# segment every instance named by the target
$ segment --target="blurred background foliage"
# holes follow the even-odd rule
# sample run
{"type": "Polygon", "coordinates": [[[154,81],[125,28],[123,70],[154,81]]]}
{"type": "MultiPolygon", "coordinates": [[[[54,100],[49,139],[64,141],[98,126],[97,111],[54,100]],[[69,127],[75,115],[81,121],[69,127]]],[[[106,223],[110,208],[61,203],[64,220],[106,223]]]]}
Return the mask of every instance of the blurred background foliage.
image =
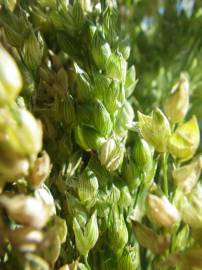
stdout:
{"type": "Polygon", "coordinates": [[[135,65],[139,81],[134,94],[134,103],[137,108],[146,112],[150,112],[152,107],[161,106],[167,96],[173,85],[178,79],[181,72],[185,72],[189,75],[190,85],[191,106],[188,116],[195,113],[200,123],[200,127],[202,127],[202,111],[201,107],[202,97],[202,40],[201,36],[202,30],[202,2],[195,0],[171,0],[167,1],[159,0],[141,0],[129,1],[119,1],[120,19],[120,26],[122,30],[123,36],[127,33],[127,38],[131,45],[132,49],[129,62],[135,65]]]}

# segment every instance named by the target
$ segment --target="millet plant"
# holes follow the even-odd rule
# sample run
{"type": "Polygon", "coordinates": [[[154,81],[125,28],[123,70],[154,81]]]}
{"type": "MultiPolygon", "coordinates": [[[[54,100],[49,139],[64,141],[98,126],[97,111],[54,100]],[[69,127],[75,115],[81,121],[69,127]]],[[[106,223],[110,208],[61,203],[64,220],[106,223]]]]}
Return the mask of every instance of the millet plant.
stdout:
{"type": "MultiPolygon", "coordinates": [[[[202,156],[197,152],[200,142],[200,133],[197,116],[188,114],[190,103],[190,75],[182,69],[163,101],[141,110],[144,106],[138,106],[135,90],[139,79],[133,61],[134,46],[133,34],[128,26],[131,16],[124,22],[123,18],[130,10],[130,5],[122,1],[54,0],[2,0],[0,6],[0,201],[0,270],[108,270],[153,270],[160,269],[193,270],[202,269],[202,187],[199,180],[202,166],[202,156]]],[[[142,94],[138,90],[138,98],[142,94]]]]}

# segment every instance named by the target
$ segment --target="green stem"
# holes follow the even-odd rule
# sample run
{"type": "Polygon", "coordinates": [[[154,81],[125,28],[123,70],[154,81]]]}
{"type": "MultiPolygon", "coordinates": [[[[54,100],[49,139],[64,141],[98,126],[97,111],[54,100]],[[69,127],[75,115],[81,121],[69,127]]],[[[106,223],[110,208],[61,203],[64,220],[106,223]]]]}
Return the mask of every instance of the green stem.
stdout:
{"type": "Polygon", "coordinates": [[[88,255],[84,256],[84,260],[86,267],[87,265],[88,270],[91,270],[91,268],[88,262],[88,255]]]}
{"type": "Polygon", "coordinates": [[[167,197],[168,197],[168,185],[167,170],[167,153],[163,153],[163,180],[164,192],[167,197]]]}

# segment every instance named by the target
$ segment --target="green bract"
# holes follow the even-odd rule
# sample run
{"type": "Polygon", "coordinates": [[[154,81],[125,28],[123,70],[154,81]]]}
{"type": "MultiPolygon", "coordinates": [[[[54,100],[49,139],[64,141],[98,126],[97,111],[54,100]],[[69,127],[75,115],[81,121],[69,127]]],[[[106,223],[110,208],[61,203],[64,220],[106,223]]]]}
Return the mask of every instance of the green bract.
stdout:
{"type": "Polygon", "coordinates": [[[87,73],[80,68],[77,64],[75,64],[76,80],[78,85],[77,94],[78,100],[80,100],[82,101],[91,99],[93,96],[93,90],[90,79],[87,73]]]}
{"type": "Polygon", "coordinates": [[[183,121],[184,117],[185,117],[187,112],[189,108],[189,85],[187,77],[183,74],[182,74],[180,79],[178,83],[174,86],[169,97],[167,99],[164,108],[165,106],[165,110],[166,114],[171,122],[173,123],[177,123],[183,121]]]}
{"type": "Polygon", "coordinates": [[[127,98],[132,94],[134,90],[137,83],[136,77],[136,73],[135,68],[136,67],[132,66],[127,70],[125,84],[125,94],[127,98]]]}
{"type": "Polygon", "coordinates": [[[16,64],[10,55],[0,46],[0,105],[2,105],[7,102],[11,102],[16,98],[20,91],[22,87],[22,79],[16,64]]]}
{"type": "Polygon", "coordinates": [[[181,214],[183,221],[191,226],[191,227],[196,228],[201,228],[202,224],[201,202],[202,194],[202,189],[199,183],[192,191],[191,193],[185,194],[184,193],[179,191],[177,195],[177,206],[181,214]]]}
{"type": "Polygon", "coordinates": [[[78,122],[82,125],[88,126],[95,129],[101,136],[106,137],[110,135],[112,128],[112,124],[109,113],[107,111],[105,107],[101,101],[96,100],[95,102],[88,104],[83,104],[78,107],[78,113],[79,117],[78,122]]]}
{"type": "Polygon", "coordinates": [[[197,156],[190,164],[175,169],[172,173],[175,183],[178,188],[182,190],[186,193],[189,193],[192,189],[197,183],[201,173],[201,169],[202,165],[201,156],[197,156]]]}
{"type": "Polygon", "coordinates": [[[161,152],[166,152],[167,150],[168,141],[171,134],[170,124],[169,123],[166,117],[161,110],[157,108],[157,109],[152,112],[150,116],[145,115],[139,112],[138,111],[139,126],[140,132],[144,139],[155,148],[156,151],[161,152]]]}
{"type": "MultiPolygon", "coordinates": [[[[115,96],[117,91],[111,91],[113,90],[117,90],[117,88],[111,90],[112,85],[113,86],[117,86],[117,83],[110,80],[110,79],[103,75],[98,73],[99,74],[95,73],[93,75],[93,80],[95,85],[94,92],[94,96],[98,99],[104,102],[104,104],[107,109],[111,107],[110,106],[111,102],[116,103],[116,100],[112,100],[112,97],[115,96]],[[108,95],[108,94],[110,94],[109,98],[108,95]],[[111,92],[113,93],[110,93],[111,92]]],[[[112,108],[113,110],[113,107],[112,108]]]]}
{"type": "Polygon", "coordinates": [[[124,251],[122,256],[121,257],[118,262],[118,270],[132,270],[137,268],[139,264],[138,253],[138,247],[136,246],[132,247],[129,247],[124,251]]]}
{"type": "Polygon", "coordinates": [[[10,44],[15,47],[19,47],[22,46],[24,39],[28,30],[27,20],[26,19],[24,15],[20,16],[20,17],[12,12],[5,8],[3,12],[1,12],[0,20],[2,25],[4,26],[4,29],[6,37],[9,43],[10,44]]]}
{"type": "Polygon", "coordinates": [[[99,155],[99,159],[101,163],[101,165],[104,165],[108,171],[114,171],[119,168],[123,160],[124,151],[124,147],[123,146],[120,142],[116,142],[114,139],[110,138],[104,143],[100,149],[99,155]]]}
{"type": "Polygon", "coordinates": [[[127,63],[126,61],[121,54],[110,54],[112,55],[108,58],[105,69],[108,76],[113,79],[119,80],[123,82],[124,82],[126,77],[127,63]]]}
{"type": "Polygon", "coordinates": [[[85,126],[78,126],[75,130],[75,139],[78,144],[84,149],[88,151],[91,149],[99,150],[101,146],[105,141],[105,138],[101,137],[99,133],[97,132],[92,128],[85,126]]]}
{"type": "Polygon", "coordinates": [[[125,130],[125,131],[130,128],[133,127],[133,123],[134,113],[133,109],[130,103],[126,101],[123,104],[123,105],[119,111],[117,123],[117,129],[123,131],[121,130],[125,130]]]}
{"type": "Polygon", "coordinates": [[[76,244],[79,251],[81,255],[86,256],[87,256],[91,248],[92,249],[93,248],[97,241],[99,234],[97,222],[96,212],[91,217],[86,225],[85,227],[84,225],[83,232],[76,218],[74,218],[73,224],[73,228],[75,236],[76,244]]]}
{"type": "Polygon", "coordinates": [[[183,124],[178,127],[172,135],[169,140],[168,149],[169,151],[174,157],[185,160],[192,158],[198,147],[200,140],[200,133],[198,125],[197,119],[194,115],[190,120],[183,124]]]}
{"type": "Polygon", "coordinates": [[[66,97],[66,98],[63,103],[62,111],[64,122],[68,123],[66,124],[69,125],[75,125],[76,123],[76,117],[75,110],[74,101],[72,97],[73,96],[70,96],[66,97]]]}
{"type": "Polygon", "coordinates": [[[92,45],[92,52],[93,60],[94,60],[96,65],[101,69],[105,69],[105,65],[111,54],[111,50],[109,45],[104,39],[99,31],[96,31],[93,36],[92,45]]]}
{"type": "Polygon", "coordinates": [[[4,195],[0,195],[0,206],[5,208],[10,217],[14,220],[20,224],[25,224],[39,229],[45,226],[52,213],[43,205],[42,201],[39,200],[30,196],[19,195],[13,196],[15,197],[10,198],[4,195]]]}
{"type": "Polygon", "coordinates": [[[41,123],[36,120],[29,111],[12,106],[14,107],[10,107],[0,108],[0,132],[2,135],[0,140],[1,142],[1,147],[3,151],[7,150],[11,151],[16,155],[28,156],[33,154],[37,154],[41,150],[42,144],[42,132],[41,123]]]}
{"type": "Polygon", "coordinates": [[[134,162],[132,159],[125,159],[123,162],[122,169],[122,173],[125,181],[126,180],[128,184],[128,186],[132,189],[134,189],[139,186],[141,180],[140,179],[140,171],[138,166],[134,162]]]}
{"type": "Polygon", "coordinates": [[[121,86],[119,82],[115,80],[112,80],[111,85],[110,83],[109,87],[106,87],[103,98],[105,106],[108,111],[112,116],[116,111],[116,110],[120,108],[123,102],[123,99],[121,95],[121,90],[122,92],[121,86]]]}
{"type": "Polygon", "coordinates": [[[176,223],[180,220],[180,215],[175,206],[170,203],[166,197],[163,197],[161,198],[155,195],[151,194],[150,193],[147,197],[146,202],[146,213],[151,222],[158,226],[169,227],[176,223]]]}
{"type": "Polygon", "coordinates": [[[23,59],[27,67],[31,70],[36,71],[40,64],[43,56],[44,44],[42,37],[39,35],[41,34],[35,35],[35,33],[31,32],[28,36],[24,43],[23,49],[22,51],[23,55],[23,59]]]}
{"type": "Polygon", "coordinates": [[[139,168],[143,170],[145,168],[151,164],[152,162],[152,155],[151,150],[149,146],[145,140],[144,139],[140,139],[135,145],[133,152],[133,157],[135,161],[139,168]]]}
{"type": "Polygon", "coordinates": [[[87,168],[82,174],[79,179],[77,187],[78,189],[78,194],[81,201],[84,202],[94,198],[96,196],[98,189],[98,183],[97,179],[92,171],[91,171],[87,168]]]}
{"type": "Polygon", "coordinates": [[[133,228],[137,239],[141,246],[145,247],[152,251],[152,253],[156,254],[160,254],[164,252],[168,246],[169,244],[169,242],[167,238],[156,234],[154,231],[144,225],[141,224],[137,222],[133,222],[133,228]]]}
{"type": "Polygon", "coordinates": [[[109,243],[111,244],[110,247],[114,252],[120,252],[124,247],[128,241],[128,233],[127,229],[123,216],[120,216],[120,217],[115,214],[112,223],[109,228],[109,243]]]}

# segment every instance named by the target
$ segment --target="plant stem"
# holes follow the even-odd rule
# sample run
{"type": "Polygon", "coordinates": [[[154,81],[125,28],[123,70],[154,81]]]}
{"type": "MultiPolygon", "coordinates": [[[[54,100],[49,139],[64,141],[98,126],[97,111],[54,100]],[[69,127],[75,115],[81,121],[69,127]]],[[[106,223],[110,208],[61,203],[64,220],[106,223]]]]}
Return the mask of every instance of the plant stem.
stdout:
{"type": "Polygon", "coordinates": [[[88,255],[84,256],[84,260],[86,267],[87,265],[88,270],[91,270],[90,266],[88,262],[88,255]]]}
{"type": "Polygon", "coordinates": [[[167,171],[167,153],[163,153],[163,183],[165,195],[168,197],[168,186],[167,171]]]}

